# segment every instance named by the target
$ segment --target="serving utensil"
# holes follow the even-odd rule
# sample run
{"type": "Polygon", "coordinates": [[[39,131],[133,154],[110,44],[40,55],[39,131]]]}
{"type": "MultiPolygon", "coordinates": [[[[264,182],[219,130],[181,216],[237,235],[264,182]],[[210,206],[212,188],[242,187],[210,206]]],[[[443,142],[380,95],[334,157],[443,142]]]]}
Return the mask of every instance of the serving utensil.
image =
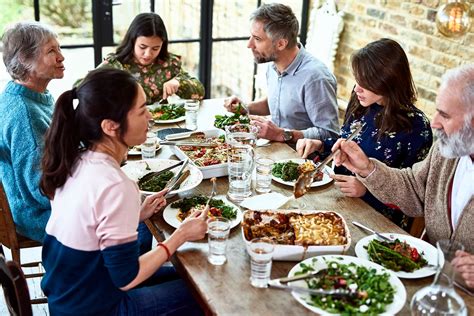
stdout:
{"type": "Polygon", "coordinates": [[[167,141],[173,141],[181,139],[190,138],[200,139],[205,137],[205,133],[201,131],[197,132],[188,132],[172,134],[168,135],[165,137],[167,141]]]}
{"type": "Polygon", "coordinates": [[[392,236],[388,237],[360,223],[356,221],[352,221],[352,224],[358,227],[370,232],[374,234],[378,237],[386,241],[392,242],[396,239],[392,236]]]}
{"type": "Polygon", "coordinates": [[[313,289],[301,287],[300,286],[284,285],[276,280],[271,280],[267,283],[270,288],[274,288],[281,289],[293,292],[294,291],[302,293],[307,293],[312,295],[327,296],[340,297],[344,297],[357,298],[360,294],[356,291],[352,291],[341,289],[324,290],[322,289],[313,289]]]}
{"type": "MultiPolygon", "coordinates": [[[[325,165],[331,161],[334,157],[334,156],[340,152],[340,149],[337,150],[328,155],[319,165],[315,167],[315,169],[311,171],[307,171],[301,174],[296,181],[294,186],[294,190],[293,190],[295,198],[298,198],[304,195],[309,189],[314,180],[314,176],[323,169],[325,165]]],[[[350,141],[360,133],[365,124],[359,122],[354,126],[355,128],[351,135],[345,141],[350,141]]]]}
{"type": "Polygon", "coordinates": [[[293,276],[289,277],[284,277],[276,279],[270,280],[270,282],[273,282],[286,283],[301,280],[311,278],[319,278],[325,274],[327,270],[328,269],[322,269],[322,270],[301,274],[297,274],[293,276]]]}
{"type": "Polygon", "coordinates": [[[187,146],[206,147],[217,147],[221,144],[206,142],[197,142],[187,141],[182,142],[168,141],[160,141],[159,144],[161,145],[180,146],[187,146]]]}
{"type": "MultiPolygon", "coordinates": [[[[138,181],[139,185],[140,184],[147,181],[152,178],[160,174],[175,168],[183,164],[185,162],[183,161],[179,161],[179,162],[175,164],[155,172],[150,172],[141,177],[138,181]]],[[[145,162],[147,166],[147,170],[151,170],[151,169],[148,164],[148,163],[145,162]]]]}
{"type": "Polygon", "coordinates": [[[176,186],[185,168],[189,162],[189,159],[185,159],[182,165],[174,177],[169,180],[165,187],[165,189],[168,189],[168,192],[165,197],[169,196],[169,192],[171,192],[176,186]]]}

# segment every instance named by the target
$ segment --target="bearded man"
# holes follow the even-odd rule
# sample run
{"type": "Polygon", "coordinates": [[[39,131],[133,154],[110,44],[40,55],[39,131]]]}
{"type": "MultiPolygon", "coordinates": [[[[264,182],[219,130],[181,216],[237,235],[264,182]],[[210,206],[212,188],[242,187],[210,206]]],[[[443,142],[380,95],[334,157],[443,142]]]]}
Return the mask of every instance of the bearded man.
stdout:
{"type": "Polygon", "coordinates": [[[474,219],[474,63],[450,70],[443,76],[436,102],[436,113],[433,118],[431,124],[437,138],[427,158],[409,168],[399,170],[389,167],[374,159],[368,159],[355,142],[340,140],[335,144],[332,150],[342,149],[335,159],[336,165],[343,165],[356,174],[361,181],[379,200],[397,205],[410,217],[425,217],[426,233],[429,241],[433,244],[442,239],[448,239],[459,242],[464,245],[466,251],[457,251],[452,263],[469,287],[474,288],[474,231],[472,227],[474,219]]]}
{"type": "MultiPolygon", "coordinates": [[[[324,64],[306,51],[302,45],[297,42],[299,23],[291,8],[283,4],[273,3],[260,6],[251,16],[251,34],[247,46],[252,51],[256,63],[273,62],[268,68],[266,75],[268,88],[267,97],[248,103],[248,110],[252,117],[252,124],[259,127],[259,137],[275,141],[295,143],[299,138],[325,139],[339,136],[338,112],[336,94],[336,80],[334,76],[324,64]],[[261,116],[271,115],[271,121],[261,116]]],[[[224,105],[228,111],[235,112],[237,104],[242,102],[234,96],[225,101],[224,105]]]]}

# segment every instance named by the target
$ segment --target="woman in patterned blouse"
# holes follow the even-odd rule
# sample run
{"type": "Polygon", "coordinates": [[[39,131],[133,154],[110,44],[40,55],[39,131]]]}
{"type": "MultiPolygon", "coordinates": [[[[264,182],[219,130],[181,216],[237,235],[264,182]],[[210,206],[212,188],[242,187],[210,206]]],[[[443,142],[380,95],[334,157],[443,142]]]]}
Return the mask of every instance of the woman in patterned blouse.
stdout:
{"type": "MultiPolygon", "coordinates": [[[[432,133],[429,121],[422,111],[413,106],[416,100],[416,89],[411,74],[406,54],[398,43],[390,39],[380,39],[367,45],[353,54],[351,61],[356,83],[351,96],[341,131],[341,138],[347,138],[351,133],[351,127],[358,122],[365,124],[360,134],[354,139],[368,156],[382,161],[389,166],[401,168],[410,167],[416,162],[423,160],[426,156],[432,144],[432,133]]],[[[341,166],[335,168],[334,182],[347,197],[360,197],[375,209],[404,229],[408,229],[410,221],[395,205],[385,205],[374,197],[351,172],[341,166]]],[[[314,152],[322,159],[329,154],[336,139],[315,140],[303,139],[298,141],[296,148],[299,154],[304,158],[314,152]]]]}
{"type": "Polygon", "coordinates": [[[143,13],[136,16],[132,22],[122,42],[117,48],[116,53],[108,55],[104,62],[98,67],[103,67],[107,66],[127,71],[133,75],[139,82],[145,91],[147,98],[147,104],[151,104],[161,99],[165,99],[170,95],[175,94],[184,99],[196,99],[201,100],[204,95],[204,88],[198,79],[192,77],[182,69],[181,57],[168,52],[168,37],[165,25],[160,16],[154,13],[143,13]]]}

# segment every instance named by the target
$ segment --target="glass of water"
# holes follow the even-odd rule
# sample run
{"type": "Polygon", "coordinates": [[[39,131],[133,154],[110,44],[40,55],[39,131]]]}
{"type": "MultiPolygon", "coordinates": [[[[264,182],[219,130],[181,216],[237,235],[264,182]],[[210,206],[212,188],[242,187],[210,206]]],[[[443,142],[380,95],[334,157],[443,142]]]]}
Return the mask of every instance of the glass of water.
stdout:
{"type": "Polygon", "coordinates": [[[230,143],[230,147],[228,151],[228,175],[229,183],[228,198],[234,202],[239,203],[244,199],[252,194],[251,185],[252,176],[254,165],[254,160],[255,154],[252,146],[239,143],[230,143]]]}
{"type": "Polygon", "coordinates": [[[142,159],[148,159],[155,158],[158,140],[156,134],[152,132],[147,132],[147,137],[145,141],[141,146],[142,159]]]}
{"type": "Polygon", "coordinates": [[[272,258],[274,250],[274,242],[267,238],[256,238],[252,239],[248,245],[247,249],[251,259],[251,278],[250,276],[251,285],[258,288],[264,288],[268,286],[268,282],[270,279],[272,263],[272,258]]]}
{"type": "Polygon", "coordinates": [[[256,186],[255,190],[259,193],[267,193],[271,191],[271,186],[272,176],[271,172],[274,164],[274,160],[269,158],[263,157],[257,157],[256,162],[256,186]]]}
{"type": "Polygon", "coordinates": [[[197,119],[199,107],[200,104],[198,100],[186,100],[184,106],[186,111],[185,114],[185,118],[186,128],[190,130],[196,130],[197,128],[197,119]]]}
{"type": "Polygon", "coordinates": [[[208,258],[208,262],[214,265],[223,265],[226,261],[226,247],[229,234],[230,230],[230,222],[228,219],[221,217],[214,217],[208,219],[208,243],[209,247],[208,258]]]}

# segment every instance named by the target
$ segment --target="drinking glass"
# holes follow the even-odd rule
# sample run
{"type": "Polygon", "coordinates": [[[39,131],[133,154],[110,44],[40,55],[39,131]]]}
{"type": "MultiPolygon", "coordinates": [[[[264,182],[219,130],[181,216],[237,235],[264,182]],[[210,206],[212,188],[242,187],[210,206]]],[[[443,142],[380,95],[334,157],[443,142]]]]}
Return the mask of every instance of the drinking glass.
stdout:
{"type": "Polygon", "coordinates": [[[221,217],[208,218],[208,243],[209,247],[208,258],[208,262],[214,265],[223,265],[226,261],[226,246],[230,230],[230,222],[228,219],[221,217]]]}
{"type": "Polygon", "coordinates": [[[146,136],[147,136],[145,141],[141,146],[142,159],[148,159],[155,158],[158,140],[156,134],[152,132],[148,132],[146,136]]]}
{"type": "Polygon", "coordinates": [[[244,199],[252,194],[251,189],[251,183],[254,164],[254,158],[255,156],[253,148],[249,145],[245,145],[240,143],[232,142],[228,151],[228,172],[229,186],[228,195],[229,199],[239,204],[244,199]]]}
{"type": "Polygon", "coordinates": [[[258,288],[264,288],[268,286],[268,282],[270,279],[272,263],[272,258],[275,244],[270,239],[266,238],[255,238],[250,241],[247,248],[249,254],[251,259],[251,278],[250,276],[251,285],[258,288]]]}
{"type": "Polygon", "coordinates": [[[262,157],[258,157],[256,161],[256,186],[255,190],[259,193],[267,193],[271,191],[271,186],[272,176],[271,172],[274,164],[274,160],[270,158],[262,157]]]}
{"type": "Polygon", "coordinates": [[[466,306],[460,295],[456,293],[453,284],[455,271],[451,264],[452,259],[454,259],[457,250],[464,250],[463,245],[455,241],[449,240],[439,240],[437,243],[438,257],[438,268],[436,275],[432,284],[417,291],[412,298],[410,306],[411,310],[411,314],[416,316],[441,315],[445,316],[452,315],[467,315],[466,306]],[[444,264],[441,266],[442,259],[444,256],[444,264]]]}
{"type": "Polygon", "coordinates": [[[185,115],[186,120],[185,123],[187,129],[192,130],[196,130],[197,128],[197,119],[199,107],[200,104],[198,100],[186,100],[184,105],[186,110],[185,115]]]}
{"type": "Polygon", "coordinates": [[[256,126],[248,124],[236,124],[232,125],[226,126],[226,142],[228,143],[237,142],[242,144],[249,145],[255,148],[257,139],[258,129],[256,126]]]}

